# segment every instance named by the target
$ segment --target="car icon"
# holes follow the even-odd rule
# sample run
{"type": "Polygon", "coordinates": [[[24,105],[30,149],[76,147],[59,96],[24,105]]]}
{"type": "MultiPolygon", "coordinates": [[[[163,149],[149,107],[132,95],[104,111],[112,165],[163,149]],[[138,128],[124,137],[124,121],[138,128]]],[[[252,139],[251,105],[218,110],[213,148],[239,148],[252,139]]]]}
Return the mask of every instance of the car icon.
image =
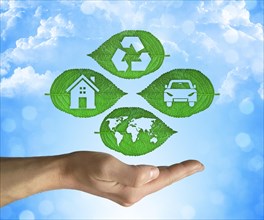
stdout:
{"type": "Polygon", "coordinates": [[[165,85],[164,96],[164,101],[168,107],[171,107],[174,101],[175,102],[188,102],[190,107],[193,107],[195,103],[196,101],[197,103],[197,94],[196,85],[193,85],[191,81],[189,80],[171,80],[168,85],[165,85]]]}

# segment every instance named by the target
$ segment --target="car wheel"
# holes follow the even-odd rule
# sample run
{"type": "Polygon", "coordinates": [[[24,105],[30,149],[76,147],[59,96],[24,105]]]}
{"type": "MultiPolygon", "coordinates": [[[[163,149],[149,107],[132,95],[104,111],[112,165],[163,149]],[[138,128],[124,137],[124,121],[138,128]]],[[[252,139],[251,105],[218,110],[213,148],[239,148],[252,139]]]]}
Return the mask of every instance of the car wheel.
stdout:
{"type": "Polygon", "coordinates": [[[167,107],[171,107],[172,106],[172,102],[166,102],[167,107]]]}
{"type": "Polygon", "coordinates": [[[195,102],[189,102],[189,106],[192,107],[194,106],[195,102]]]}

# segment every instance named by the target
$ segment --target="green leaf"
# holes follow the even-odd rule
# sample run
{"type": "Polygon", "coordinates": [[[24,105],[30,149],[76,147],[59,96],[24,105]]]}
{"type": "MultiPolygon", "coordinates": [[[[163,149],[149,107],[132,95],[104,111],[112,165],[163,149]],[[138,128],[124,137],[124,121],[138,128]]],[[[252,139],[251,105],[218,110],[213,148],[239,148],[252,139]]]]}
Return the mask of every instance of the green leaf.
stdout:
{"type": "Polygon", "coordinates": [[[161,112],[170,116],[179,118],[184,117],[188,117],[192,115],[202,111],[208,108],[211,104],[215,95],[214,89],[212,84],[208,78],[203,74],[199,71],[192,69],[176,69],[162,75],[141,92],[139,94],[151,104],[155,108],[161,112]]]}
{"type": "Polygon", "coordinates": [[[125,93],[118,88],[110,81],[102,75],[92,70],[86,69],[71,69],[64,72],[55,79],[51,87],[50,92],[50,96],[53,103],[55,107],[62,111],[70,114],[77,117],[91,117],[99,114],[103,112],[115,104],[125,93]]]}
{"type": "Polygon", "coordinates": [[[162,121],[153,114],[147,111],[140,108],[134,108],[122,108],[116,109],[106,116],[101,125],[100,130],[101,139],[106,146],[116,151],[123,153],[124,155],[137,156],[145,154],[151,152],[165,142],[170,136],[176,132],[170,128],[162,121]]]}
{"type": "Polygon", "coordinates": [[[88,56],[92,57],[102,67],[113,74],[120,77],[130,79],[139,78],[152,72],[156,71],[162,64],[165,56],[163,47],[159,40],[149,32],[138,30],[128,30],[119,33],[113,36],[101,45],[98,49],[94,51],[90,54],[88,56]],[[138,69],[135,66],[141,63],[146,64],[148,66],[138,69]],[[120,65],[123,66],[121,69],[120,65]]]}

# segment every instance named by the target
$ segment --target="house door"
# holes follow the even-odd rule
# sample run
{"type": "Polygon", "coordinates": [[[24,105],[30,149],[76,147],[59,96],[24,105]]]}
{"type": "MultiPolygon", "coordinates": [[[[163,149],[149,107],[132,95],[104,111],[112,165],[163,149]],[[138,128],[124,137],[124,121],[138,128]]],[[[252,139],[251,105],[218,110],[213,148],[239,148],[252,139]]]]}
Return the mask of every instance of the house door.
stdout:
{"type": "Polygon", "coordinates": [[[85,108],[86,110],[87,106],[87,98],[85,97],[79,97],[79,108],[81,109],[85,108]]]}

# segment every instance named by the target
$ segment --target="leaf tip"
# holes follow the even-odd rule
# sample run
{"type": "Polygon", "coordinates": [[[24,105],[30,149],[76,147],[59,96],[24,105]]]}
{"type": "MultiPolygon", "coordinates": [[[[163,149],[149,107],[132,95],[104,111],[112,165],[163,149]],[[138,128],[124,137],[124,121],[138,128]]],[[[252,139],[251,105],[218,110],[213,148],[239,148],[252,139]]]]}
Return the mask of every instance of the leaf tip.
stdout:
{"type": "Polygon", "coordinates": [[[45,96],[50,96],[50,93],[44,93],[45,96]]]}
{"type": "Polygon", "coordinates": [[[172,135],[177,133],[179,132],[172,129],[172,135]]]}
{"type": "Polygon", "coordinates": [[[89,54],[86,55],[94,59],[94,53],[93,52],[89,54]]]}

